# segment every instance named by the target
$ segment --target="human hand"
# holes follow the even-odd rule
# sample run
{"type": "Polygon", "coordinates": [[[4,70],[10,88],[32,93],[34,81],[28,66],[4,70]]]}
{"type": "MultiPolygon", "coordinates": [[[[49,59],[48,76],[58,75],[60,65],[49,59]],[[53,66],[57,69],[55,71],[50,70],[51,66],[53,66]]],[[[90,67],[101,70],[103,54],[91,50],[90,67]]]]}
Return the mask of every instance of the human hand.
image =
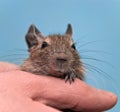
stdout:
{"type": "Polygon", "coordinates": [[[60,110],[68,108],[72,109],[76,111],[89,112],[100,112],[111,108],[115,105],[117,101],[117,97],[113,93],[100,90],[98,90],[86,84],[85,82],[78,80],[71,84],[67,83],[66,84],[64,80],[58,78],[40,75],[40,76],[18,70],[20,68],[15,65],[1,62],[0,65],[0,112],[60,112],[60,110]]]}

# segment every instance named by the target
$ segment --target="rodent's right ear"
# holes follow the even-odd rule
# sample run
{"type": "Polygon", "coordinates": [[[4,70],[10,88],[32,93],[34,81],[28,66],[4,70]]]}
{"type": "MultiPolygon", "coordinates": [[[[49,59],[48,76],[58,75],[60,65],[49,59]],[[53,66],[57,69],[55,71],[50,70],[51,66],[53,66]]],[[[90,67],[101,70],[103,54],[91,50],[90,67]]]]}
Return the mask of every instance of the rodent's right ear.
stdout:
{"type": "Polygon", "coordinates": [[[32,24],[29,28],[27,33],[25,37],[27,45],[28,45],[29,50],[30,52],[30,50],[33,46],[38,45],[39,42],[44,39],[44,38],[41,33],[36,27],[36,26],[32,24]]]}
{"type": "Polygon", "coordinates": [[[72,25],[70,24],[68,24],[66,32],[67,35],[72,36],[73,32],[72,29],[72,25]]]}

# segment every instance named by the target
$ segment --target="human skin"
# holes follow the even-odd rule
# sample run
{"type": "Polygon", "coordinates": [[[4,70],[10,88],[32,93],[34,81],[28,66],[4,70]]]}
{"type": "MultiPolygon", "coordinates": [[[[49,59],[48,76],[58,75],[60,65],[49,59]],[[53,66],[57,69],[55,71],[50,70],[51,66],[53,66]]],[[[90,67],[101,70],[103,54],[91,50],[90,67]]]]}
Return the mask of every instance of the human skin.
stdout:
{"type": "Polygon", "coordinates": [[[96,89],[90,86],[84,82],[77,79],[76,79],[74,83],[71,84],[67,83],[62,79],[57,78],[48,76],[38,75],[40,76],[25,72],[19,70],[19,67],[13,64],[2,62],[0,62],[0,112],[61,112],[60,109],[70,108],[76,111],[81,112],[79,111],[86,112],[101,112],[111,108],[116,104],[117,100],[117,96],[114,94],[110,92],[105,91],[96,89]]]}

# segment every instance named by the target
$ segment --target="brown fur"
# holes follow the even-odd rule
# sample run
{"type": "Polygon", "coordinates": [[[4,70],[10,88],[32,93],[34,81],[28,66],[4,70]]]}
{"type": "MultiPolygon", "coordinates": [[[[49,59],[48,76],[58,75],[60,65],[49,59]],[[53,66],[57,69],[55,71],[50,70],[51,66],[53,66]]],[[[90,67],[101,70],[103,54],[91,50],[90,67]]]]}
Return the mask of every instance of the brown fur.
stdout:
{"type": "Polygon", "coordinates": [[[70,82],[71,83],[76,78],[78,78],[82,80],[84,79],[84,74],[83,76],[84,69],[78,53],[75,47],[72,37],[72,28],[70,24],[69,24],[65,34],[64,35],[56,34],[52,35],[48,35],[47,37],[42,36],[41,32],[33,25],[31,25],[26,36],[26,42],[27,42],[30,53],[30,55],[29,56],[21,66],[21,70],[33,73],[39,75],[48,75],[63,78],[65,78],[65,80],[70,82]]]}

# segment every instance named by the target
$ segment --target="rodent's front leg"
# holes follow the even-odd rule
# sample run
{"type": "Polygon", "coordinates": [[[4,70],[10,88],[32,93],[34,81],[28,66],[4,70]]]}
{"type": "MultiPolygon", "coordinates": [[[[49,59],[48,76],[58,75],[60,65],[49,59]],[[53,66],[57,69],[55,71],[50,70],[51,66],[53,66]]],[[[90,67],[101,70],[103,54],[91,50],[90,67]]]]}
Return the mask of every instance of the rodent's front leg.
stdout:
{"type": "Polygon", "coordinates": [[[77,75],[72,72],[70,74],[70,72],[66,74],[65,75],[65,82],[69,81],[70,84],[75,81],[76,76],[77,75]]]}

